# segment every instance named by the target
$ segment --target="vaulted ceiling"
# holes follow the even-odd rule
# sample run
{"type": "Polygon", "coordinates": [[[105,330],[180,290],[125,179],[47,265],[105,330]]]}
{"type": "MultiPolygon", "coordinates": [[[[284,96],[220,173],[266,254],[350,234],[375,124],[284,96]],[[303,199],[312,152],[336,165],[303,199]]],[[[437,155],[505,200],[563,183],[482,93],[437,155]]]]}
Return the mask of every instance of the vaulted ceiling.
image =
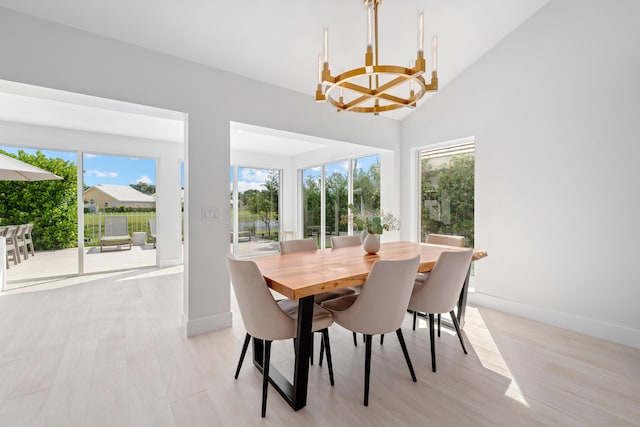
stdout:
{"type": "MultiPolygon", "coordinates": [[[[366,17],[361,0],[296,1],[292,0],[249,1],[195,0],[184,1],[168,0],[112,0],[99,2],[83,0],[0,0],[0,6],[107,37],[217,68],[307,94],[312,102],[317,80],[317,58],[322,49],[322,33],[324,26],[330,29],[330,62],[334,73],[363,65],[366,35],[366,17]]],[[[384,0],[379,8],[380,63],[406,65],[416,56],[417,32],[417,11],[425,13],[425,35],[428,40],[433,34],[438,36],[438,71],[441,89],[550,0],[384,0]]],[[[405,109],[399,112],[384,113],[390,118],[403,119],[411,110],[405,109]]],[[[429,95],[421,101],[428,102],[429,95]]]]}

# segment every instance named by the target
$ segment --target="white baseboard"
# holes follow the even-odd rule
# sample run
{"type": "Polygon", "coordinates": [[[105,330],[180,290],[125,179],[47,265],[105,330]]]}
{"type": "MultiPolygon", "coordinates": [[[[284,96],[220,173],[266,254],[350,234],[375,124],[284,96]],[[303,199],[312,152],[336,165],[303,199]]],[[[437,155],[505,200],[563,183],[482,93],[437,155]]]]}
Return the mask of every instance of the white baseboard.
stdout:
{"type": "Polygon", "coordinates": [[[232,326],[232,313],[228,312],[224,313],[197,319],[190,320],[186,320],[183,313],[183,323],[186,336],[189,337],[212,331],[225,328],[232,326]]]}
{"type": "Polygon", "coordinates": [[[567,329],[587,335],[603,339],[628,346],[640,349],[640,330],[638,330],[593,319],[555,311],[504,299],[493,296],[475,292],[468,295],[468,301],[474,304],[502,311],[519,316],[567,329]]]}

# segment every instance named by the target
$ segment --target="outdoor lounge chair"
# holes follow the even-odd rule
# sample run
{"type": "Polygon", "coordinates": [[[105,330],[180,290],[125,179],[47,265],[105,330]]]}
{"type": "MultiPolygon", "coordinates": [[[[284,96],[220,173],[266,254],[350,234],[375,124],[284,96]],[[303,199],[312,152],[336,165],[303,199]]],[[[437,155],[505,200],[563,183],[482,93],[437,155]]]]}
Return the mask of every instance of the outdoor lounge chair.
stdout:
{"type": "Polygon", "coordinates": [[[104,246],[114,246],[129,245],[129,250],[131,250],[132,244],[132,239],[128,232],[128,221],[126,216],[109,216],[105,218],[104,234],[100,239],[100,251],[102,252],[104,246]]]}
{"type": "Polygon", "coordinates": [[[149,218],[149,238],[153,243],[153,248],[156,248],[157,237],[156,224],[156,219],[154,218],[149,218]]]}

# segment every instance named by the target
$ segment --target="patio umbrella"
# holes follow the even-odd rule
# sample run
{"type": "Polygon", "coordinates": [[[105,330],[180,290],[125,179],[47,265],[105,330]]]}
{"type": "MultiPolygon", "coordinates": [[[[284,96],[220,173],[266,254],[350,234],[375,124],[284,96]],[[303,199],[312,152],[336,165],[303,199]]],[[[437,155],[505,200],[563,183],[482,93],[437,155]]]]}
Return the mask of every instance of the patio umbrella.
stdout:
{"type": "MultiPolygon", "coordinates": [[[[30,181],[57,180],[64,179],[52,173],[16,159],[12,157],[0,154],[0,181],[30,181]]],[[[6,243],[4,237],[0,237],[0,292],[5,290],[6,282],[6,272],[5,268],[6,250],[6,243]]]]}
{"type": "Polygon", "coordinates": [[[0,180],[5,181],[30,181],[53,180],[64,179],[50,172],[8,156],[0,154],[0,180]]]}

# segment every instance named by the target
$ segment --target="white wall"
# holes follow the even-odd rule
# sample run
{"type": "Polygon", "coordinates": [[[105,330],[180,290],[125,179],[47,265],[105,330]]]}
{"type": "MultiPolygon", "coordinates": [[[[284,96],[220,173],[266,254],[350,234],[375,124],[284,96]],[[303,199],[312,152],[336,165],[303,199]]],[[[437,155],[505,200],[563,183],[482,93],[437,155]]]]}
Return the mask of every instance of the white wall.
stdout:
{"type": "MultiPolygon", "coordinates": [[[[640,157],[640,82],[640,27],[636,21],[640,13],[640,1],[553,0],[402,124],[403,171],[414,163],[408,149],[474,135],[476,140],[476,246],[487,249],[490,256],[476,264],[476,302],[640,348],[640,280],[637,267],[640,230],[638,219],[640,200],[638,164],[640,157]]],[[[416,224],[415,177],[402,175],[404,218],[416,224]]]]}
{"type": "Polygon", "coordinates": [[[229,122],[233,121],[388,149],[397,150],[399,143],[399,123],[380,117],[340,114],[325,105],[315,103],[312,96],[293,92],[91,34],[37,19],[0,8],[0,79],[20,82],[163,108],[188,114],[185,165],[186,240],[185,245],[185,289],[184,314],[189,335],[231,324],[229,283],[224,260],[229,248],[229,122]],[[202,220],[202,209],[221,209],[220,220],[202,220]]]}

